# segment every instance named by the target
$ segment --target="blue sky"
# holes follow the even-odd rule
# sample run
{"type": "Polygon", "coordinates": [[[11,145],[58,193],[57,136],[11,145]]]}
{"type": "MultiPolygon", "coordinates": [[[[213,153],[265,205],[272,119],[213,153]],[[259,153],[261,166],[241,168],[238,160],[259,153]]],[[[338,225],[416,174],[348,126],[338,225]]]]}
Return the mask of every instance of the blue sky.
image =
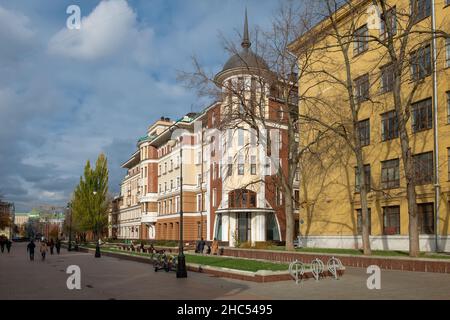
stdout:
{"type": "Polygon", "coordinates": [[[192,71],[191,58],[194,54],[208,71],[218,72],[229,56],[224,49],[219,34],[239,44],[242,30],[244,10],[248,6],[250,29],[254,30],[256,26],[267,29],[279,4],[277,0],[183,0],[126,0],[84,1],[42,0],[38,1],[20,0],[0,0],[0,192],[6,200],[15,202],[17,212],[26,211],[40,204],[65,205],[82,172],[86,159],[94,161],[100,152],[106,153],[109,163],[111,192],[117,193],[124,171],[119,167],[135,149],[137,139],[146,133],[147,126],[161,116],[176,118],[188,112],[198,110],[207,104],[176,80],[177,70],[192,71]],[[79,5],[83,19],[81,30],[67,30],[66,25],[66,8],[73,4],[79,5]]]}

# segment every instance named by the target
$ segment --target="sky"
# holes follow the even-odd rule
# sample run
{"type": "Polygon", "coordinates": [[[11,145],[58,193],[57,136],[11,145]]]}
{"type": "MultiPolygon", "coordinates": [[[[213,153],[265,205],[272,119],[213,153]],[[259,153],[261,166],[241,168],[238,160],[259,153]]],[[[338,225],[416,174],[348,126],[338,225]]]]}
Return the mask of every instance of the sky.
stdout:
{"type": "Polygon", "coordinates": [[[65,206],[80,178],[87,160],[94,162],[101,152],[106,153],[110,172],[110,192],[118,195],[120,182],[126,172],[120,166],[135,151],[138,138],[146,134],[147,126],[162,116],[176,119],[191,111],[198,111],[207,106],[208,101],[200,100],[194,91],[177,82],[178,71],[193,71],[191,56],[196,56],[204,68],[213,72],[219,72],[229,55],[224,49],[220,34],[239,45],[242,31],[245,6],[248,10],[251,38],[256,27],[267,29],[279,4],[277,0],[108,0],[99,1],[53,0],[0,0],[0,194],[5,201],[15,202],[16,212],[24,212],[43,204],[65,206]],[[69,30],[65,24],[69,16],[66,12],[69,5],[78,5],[81,11],[82,20],[80,30],[69,30]]]}

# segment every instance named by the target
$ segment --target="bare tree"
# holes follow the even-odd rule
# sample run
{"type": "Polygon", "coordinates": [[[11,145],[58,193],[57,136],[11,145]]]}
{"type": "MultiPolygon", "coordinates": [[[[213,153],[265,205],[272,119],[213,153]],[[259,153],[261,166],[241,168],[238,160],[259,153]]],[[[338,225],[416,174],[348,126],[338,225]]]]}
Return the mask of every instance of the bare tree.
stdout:
{"type": "MultiPolygon", "coordinates": [[[[251,75],[251,81],[220,81],[223,79],[207,74],[197,60],[193,58],[194,72],[181,72],[179,78],[193,88],[197,90],[200,95],[212,97],[216,100],[222,102],[222,111],[219,129],[242,129],[247,130],[256,136],[256,143],[261,145],[269,151],[275,144],[280,147],[282,156],[275,165],[275,174],[257,180],[251,183],[262,183],[269,187],[279,188],[283,195],[285,223],[286,227],[286,250],[294,250],[295,215],[294,181],[302,157],[309,149],[313,145],[324,137],[328,129],[318,130],[314,140],[303,146],[299,145],[299,121],[298,104],[301,99],[298,95],[298,81],[305,67],[298,69],[297,56],[289,51],[289,45],[313,24],[309,11],[300,6],[298,2],[288,1],[281,4],[278,13],[274,16],[271,29],[265,32],[258,30],[258,38],[255,45],[259,57],[249,51],[250,43],[247,27],[244,31],[242,46],[245,50],[241,51],[224,38],[225,49],[236,57],[243,71],[251,75]],[[265,134],[273,129],[280,129],[281,135],[265,134]]],[[[246,150],[247,145],[241,149],[246,150]]]]}

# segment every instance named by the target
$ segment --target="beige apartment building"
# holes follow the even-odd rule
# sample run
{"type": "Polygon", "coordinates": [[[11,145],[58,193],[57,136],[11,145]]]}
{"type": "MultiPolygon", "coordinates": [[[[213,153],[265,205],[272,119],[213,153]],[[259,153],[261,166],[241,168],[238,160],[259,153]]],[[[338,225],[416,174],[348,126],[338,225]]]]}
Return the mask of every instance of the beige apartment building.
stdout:
{"type": "MultiPolygon", "coordinates": [[[[222,92],[223,100],[215,102],[198,113],[190,113],[175,122],[163,117],[152,125],[145,136],[138,141],[137,150],[122,167],[129,170],[122,183],[121,195],[123,202],[119,210],[117,222],[118,237],[124,239],[139,239],[178,240],[180,232],[180,211],[183,210],[184,241],[193,241],[202,238],[209,240],[217,239],[235,247],[237,243],[265,241],[283,241],[285,237],[285,222],[284,201],[282,193],[274,181],[279,164],[284,171],[287,167],[287,126],[280,110],[280,101],[277,97],[272,73],[264,60],[252,51],[246,18],[241,51],[231,57],[216,76],[215,81],[222,92]],[[256,143],[256,134],[244,122],[225,130],[222,125],[230,114],[240,111],[239,97],[232,92],[231,86],[242,88],[245,97],[250,101],[263,101],[259,117],[264,118],[274,142],[269,146],[256,143]],[[183,191],[181,200],[181,186],[183,191]]],[[[297,179],[296,197],[299,188],[297,179]]],[[[297,218],[296,225],[299,230],[297,218]]]]}

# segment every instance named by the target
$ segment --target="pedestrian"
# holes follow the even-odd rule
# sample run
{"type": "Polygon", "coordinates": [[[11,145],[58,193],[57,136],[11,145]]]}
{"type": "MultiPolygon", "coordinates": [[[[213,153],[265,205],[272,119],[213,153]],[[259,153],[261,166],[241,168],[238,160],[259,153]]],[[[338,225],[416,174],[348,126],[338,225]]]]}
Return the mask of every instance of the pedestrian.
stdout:
{"type": "Polygon", "coordinates": [[[44,261],[46,256],[46,254],[48,251],[48,247],[46,241],[41,241],[40,247],[40,251],[42,259],[42,261],[44,261]]]}
{"type": "Polygon", "coordinates": [[[61,242],[59,238],[56,240],[55,248],[56,247],[57,254],[59,255],[60,253],[61,246],[61,242]]]}
{"type": "Polygon", "coordinates": [[[148,249],[150,253],[154,253],[155,251],[155,249],[152,242],[149,249],[148,249]]]}
{"type": "Polygon", "coordinates": [[[212,244],[211,254],[213,255],[217,255],[218,254],[219,244],[216,237],[215,239],[214,237],[214,240],[212,244]]]}
{"type": "Polygon", "coordinates": [[[50,250],[50,254],[53,255],[54,251],[54,242],[52,237],[49,243],[50,250]]]}
{"type": "Polygon", "coordinates": [[[12,241],[8,239],[6,241],[6,247],[9,254],[10,252],[10,250],[12,245],[12,241]]]}
{"type": "Polygon", "coordinates": [[[27,252],[29,253],[30,261],[34,261],[34,252],[36,245],[34,243],[33,238],[27,246],[27,252]]]}
{"type": "Polygon", "coordinates": [[[202,236],[200,243],[199,244],[199,253],[202,254],[203,254],[205,245],[206,243],[203,238],[202,236]]]}
{"type": "Polygon", "coordinates": [[[2,236],[0,236],[0,244],[2,254],[4,252],[5,244],[5,238],[2,234],[2,236]]]}

